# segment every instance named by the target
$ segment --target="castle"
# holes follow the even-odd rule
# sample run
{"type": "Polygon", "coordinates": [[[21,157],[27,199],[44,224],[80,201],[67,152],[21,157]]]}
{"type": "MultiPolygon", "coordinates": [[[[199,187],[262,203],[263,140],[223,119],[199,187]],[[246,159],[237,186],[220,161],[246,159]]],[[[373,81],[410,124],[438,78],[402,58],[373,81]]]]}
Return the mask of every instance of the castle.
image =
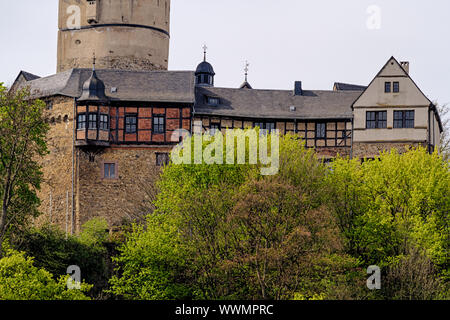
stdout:
{"type": "Polygon", "coordinates": [[[374,158],[380,152],[394,147],[403,152],[409,146],[423,145],[431,152],[438,147],[442,124],[435,106],[422,92],[409,75],[409,63],[390,58],[370,84],[364,86],[336,83],[332,90],[304,90],[300,81],[293,83],[293,90],[254,90],[247,80],[238,88],[219,88],[214,85],[215,72],[206,55],[195,71],[167,71],[170,30],[170,0],[59,0],[58,64],[56,74],[42,78],[23,71],[17,77],[12,88],[29,86],[34,96],[45,101],[47,105],[45,115],[50,124],[48,143],[50,153],[43,161],[44,182],[39,194],[42,201],[41,211],[54,223],[71,233],[78,232],[82,224],[94,217],[105,217],[112,228],[132,216],[150,197],[143,184],[151,184],[159,167],[167,162],[169,153],[175,144],[170,137],[176,129],[212,131],[233,128],[259,127],[266,130],[278,129],[282,133],[292,132],[305,140],[307,147],[314,147],[325,162],[339,155],[363,158],[374,158]],[[203,128],[194,128],[199,122],[203,128]]]}

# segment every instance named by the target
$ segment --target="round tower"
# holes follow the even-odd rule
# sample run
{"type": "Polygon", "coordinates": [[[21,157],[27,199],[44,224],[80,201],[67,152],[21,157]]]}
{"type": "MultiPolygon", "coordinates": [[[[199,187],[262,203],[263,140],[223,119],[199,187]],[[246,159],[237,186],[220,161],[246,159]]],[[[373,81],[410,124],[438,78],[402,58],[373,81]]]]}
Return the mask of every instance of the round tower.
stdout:
{"type": "Polygon", "coordinates": [[[92,56],[95,52],[98,69],[141,70],[167,70],[168,66],[170,30],[170,0],[59,0],[59,21],[58,44],[57,73],[73,68],[90,68],[92,64],[92,56]]]}

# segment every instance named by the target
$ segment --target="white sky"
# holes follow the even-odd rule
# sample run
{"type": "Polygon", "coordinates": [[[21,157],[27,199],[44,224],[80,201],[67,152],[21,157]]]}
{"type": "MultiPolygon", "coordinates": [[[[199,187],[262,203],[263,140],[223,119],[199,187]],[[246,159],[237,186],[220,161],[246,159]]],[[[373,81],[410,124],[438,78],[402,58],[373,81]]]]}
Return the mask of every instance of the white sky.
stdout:
{"type": "MultiPolygon", "coordinates": [[[[367,85],[390,57],[394,55],[397,59],[410,61],[411,76],[428,97],[442,104],[450,102],[450,1],[446,0],[339,0],[172,0],[170,70],[194,70],[203,57],[202,44],[208,44],[208,59],[214,66],[216,73],[216,87],[238,87],[243,81],[244,60],[250,61],[249,81],[254,88],[277,89],[293,89],[294,80],[301,80],[305,89],[318,89],[331,90],[335,81],[367,85]],[[372,30],[367,27],[368,14],[367,10],[370,5],[377,5],[381,10],[380,29],[372,30]]],[[[58,0],[1,0],[0,5],[0,81],[10,85],[21,69],[42,76],[53,74],[56,68],[57,22],[58,0]]]]}

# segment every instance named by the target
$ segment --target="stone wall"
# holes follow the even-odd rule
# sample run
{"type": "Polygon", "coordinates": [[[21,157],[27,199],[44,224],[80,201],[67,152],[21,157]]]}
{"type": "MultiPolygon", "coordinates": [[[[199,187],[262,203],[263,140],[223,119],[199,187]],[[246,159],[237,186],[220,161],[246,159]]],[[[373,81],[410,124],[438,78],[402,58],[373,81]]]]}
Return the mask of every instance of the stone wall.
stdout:
{"type": "Polygon", "coordinates": [[[421,146],[426,147],[426,142],[422,143],[395,142],[375,143],[364,143],[354,142],[353,147],[353,158],[373,158],[379,156],[381,152],[390,150],[395,148],[401,153],[406,152],[409,148],[414,147],[421,146]]]}
{"type": "Polygon", "coordinates": [[[72,155],[73,149],[73,117],[74,99],[66,97],[54,97],[47,100],[47,109],[44,114],[50,125],[50,129],[47,136],[47,141],[49,152],[41,161],[43,176],[43,182],[41,185],[41,190],[37,193],[41,200],[40,211],[44,214],[37,218],[36,224],[40,224],[46,221],[50,221],[56,224],[65,230],[66,226],[66,217],[68,222],[68,229],[70,230],[71,215],[72,209],[72,167],[73,159],[72,155]],[[70,194],[67,202],[67,192],[70,194]]]}
{"type": "Polygon", "coordinates": [[[59,22],[57,62],[57,73],[73,68],[92,68],[93,54],[97,57],[97,69],[144,70],[167,70],[169,53],[170,13],[170,0],[145,0],[97,1],[59,0],[59,22]]]}
{"type": "Polygon", "coordinates": [[[88,154],[81,149],[77,150],[77,177],[76,208],[76,231],[78,232],[83,224],[94,217],[104,217],[111,228],[118,226],[125,222],[141,217],[148,212],[155,181],[159,175],[161,168],[156,165],[156,153],[169,153],[172,147],[168,146],[155,147],[143,146],[121,146],[105,149],[103,153],[96,155],[92,162],[88,154]],[[117,177],[113,179],[103,179],[104,162],[109,163],[115,163],[117,167],[117,177]]]}

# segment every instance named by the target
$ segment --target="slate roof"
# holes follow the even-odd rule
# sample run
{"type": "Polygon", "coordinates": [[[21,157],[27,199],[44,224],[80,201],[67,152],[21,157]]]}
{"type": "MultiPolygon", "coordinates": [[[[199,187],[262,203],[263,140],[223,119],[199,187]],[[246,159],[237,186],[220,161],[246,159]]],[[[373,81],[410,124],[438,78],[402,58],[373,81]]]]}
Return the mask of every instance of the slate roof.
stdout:
{"type": "Polygon", "coordinates": [[[26,71],[22,71],[19,73],[19,77],[21,73],[22,74],[26,81],[31,81],[37,79],[38,79],[41,77],[27,72],[26,71]]]}
{"type": "Polygon", "coordinates": [[[216,88],[210,88],[196,87],[196,96],[195,115],[212,115],[236,117],[249,118],[272,119],[348,119],[353,117],[351,106],[354,101],[361,95],[361,91],[329,91],[315,90],[313,91],[303,90],[303,95],[299,96],[295,96],[292,90],[267,90],[216,88]],[[208,106],[206,97],[216,97],[220,99],[220,104],[217,106],[208,106]],[[291,107],[295,107],[295,111],[291,111],[291,107]]]}
{"type": "MultiPolygon", "coordinates": [[[[132,101],[155,102],[194,103],[195,81],[194,72],[190,71],[133,71],[111,70],[96,70],[98,78],[104,82],[106,89],[105,93],[111,101],[132,101]],[[110,92],[113,87],[118,89],[116,93],[110,92]]],[[[57,95],[61,95],[76,98],[81,97],[83,85],[92,73],[92,69],[72,69],[57,74],[27,82],[23,85],[30,86],[32,92],[35,97],[39,98],[57,95]]]]}
{"type": "MultiPolygon", "coordinates": [[[[352,118],[351,104],[360,96],[361,91],[341,91],[303,90],[303,95],[297,96],[290,90],[266,90],[202,87],[195,87],[195,71],[133,71],[111,70],[96,70],[98,78],[104,82],[106,88],[105,93],[111,101],[122,101],[165,102],[195,104],[195,114],[250,118],[273,119],[347,119],[352,118]],[[209,106],[206,102],[208,97],[219,97],[220,102],[219,106],[209,106]],[[118,89],[115,93],[110,90],[114,87],[118,89]],[[295,107],[295,111],[291,111],[291,107],[295,107]]],[[[92,69],[73,69],[53,75],[29,81],[24,84],[30,87],[34,96],[39,98],[60,95],[76,98],[80,98],[83,85],[92,74],[92,69]]]]}
{"type": "Polygon", "coordinates": [[[210,74],[215,75],[215,73],[213,67],[209,62],[205,61],[204,61],[200,63],[197,68],[195,74],[210,74]]]}
{"type": "Polygon", "coordinates": [[[334,89],[340,91],[364,91],[367,87],[368,86],[357,85],[344,83],[336,82],[334,85],[334,89]]]}

